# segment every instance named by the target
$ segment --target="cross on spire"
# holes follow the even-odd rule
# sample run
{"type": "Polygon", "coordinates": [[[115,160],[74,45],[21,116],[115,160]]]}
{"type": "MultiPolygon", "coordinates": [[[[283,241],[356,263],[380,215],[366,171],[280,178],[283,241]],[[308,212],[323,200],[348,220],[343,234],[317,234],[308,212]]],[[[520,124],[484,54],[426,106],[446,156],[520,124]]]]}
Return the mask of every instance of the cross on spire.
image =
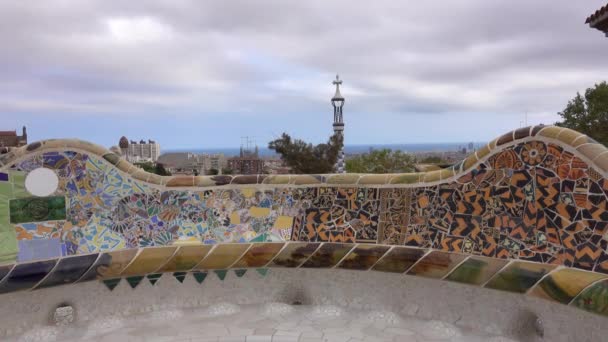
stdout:
{"type": "Polygon", "coordinates": [[[342,80],[339,79],[339,75],[337,73],[336,77],[336,81],[335,79],[332,83],[338,86],[342,84],[342,80]]]}

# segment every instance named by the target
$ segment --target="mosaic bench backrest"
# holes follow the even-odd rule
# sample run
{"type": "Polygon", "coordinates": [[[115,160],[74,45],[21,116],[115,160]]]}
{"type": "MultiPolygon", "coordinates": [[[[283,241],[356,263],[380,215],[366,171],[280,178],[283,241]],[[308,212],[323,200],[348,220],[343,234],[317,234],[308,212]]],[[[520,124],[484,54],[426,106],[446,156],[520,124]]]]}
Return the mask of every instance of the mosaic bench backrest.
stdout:
{"type": "Polygon", "coordinates": [[[163,177],[147,173],[104,148],[78,140],[49,140],[31,144],[0,156],[0,266],[0,293],[95,279],[114,279],[164,273],[215,270],[278,267],[335,267],[349,269],[370,269],[445,279],[539,296],[600,313],[608,313],[608,232],[607,193],[608,150],[585,135],[560,127],[534,126],[510,132],[493,141],[449,169],[421,173],[378,175],[345,174],[337,175],[267,175],[163,177]],[[45,196],[34,196],[26,183],[40,186],[40,168],[51,170],[57,186],[43,178],[41,188],[52,187],[45,196]]]}

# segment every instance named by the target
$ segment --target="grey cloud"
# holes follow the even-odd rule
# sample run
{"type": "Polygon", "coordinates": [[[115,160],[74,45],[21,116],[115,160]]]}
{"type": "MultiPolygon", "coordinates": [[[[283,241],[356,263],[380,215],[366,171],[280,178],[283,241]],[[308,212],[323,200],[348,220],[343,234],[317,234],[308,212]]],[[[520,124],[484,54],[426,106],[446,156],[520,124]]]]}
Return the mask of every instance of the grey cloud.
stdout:
{"type": "Polygon", "coordinates": [[[331,93],[330,76],[339,71],[352,91],[348,104],[360,112],[425,113],[475,112],[512,113],[528,109],[544,113],[557,112],[575,92],[606,78],[608,74],[608,41],[584,25],[585,16],[602,5],[602,1],[577,2],[558,0],[496,2],[483,0],[443,1],[376,1],[364,4],[351,1],[146,1],[49,1],[40,2],[7,1],[0,3],[0,110],[52,111],[57,110],[89,110],[93,113],[142,112],[160,109],[205,114],[227,108],[239,112],[263,111],[273,113],[314,110],[327,105],[319,90],[331,93]],[[167,36],[148,41],[120,42],[109,32],[108,19],[139,20],[144,17],[153,21],[127,26],[125,35],[134,34],[138,25],[152,25],[141,30],[167,30],[167,36]],[[283,79],[301,80],[302,87],[280,86],[283,79]]]}

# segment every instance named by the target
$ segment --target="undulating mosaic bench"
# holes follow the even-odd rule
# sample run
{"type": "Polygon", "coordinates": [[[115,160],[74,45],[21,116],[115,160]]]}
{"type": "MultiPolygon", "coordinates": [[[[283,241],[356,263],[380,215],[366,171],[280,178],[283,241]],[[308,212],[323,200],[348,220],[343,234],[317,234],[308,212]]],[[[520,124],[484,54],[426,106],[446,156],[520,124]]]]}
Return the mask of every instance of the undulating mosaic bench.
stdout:
{"type": "Polygon", "coordinates": [[[451,168],[431,172],[403,174],[266,175],[163,177],[146,172],[104,148],[78,140],[49,140],[33,143],[0,156],[0,294],[100,279],[111,289],[124,277],[134,289],[146,277],[152,284],[167,272],[182,280],[190,273],[201,283],[210,270],[222,278],[230,268],[238,275],[251,268],[263,273],[272,268],[331,268],[399,273],[440,279],[535,296],[602,314],[608,314],[608,150],[585,135],[560,127],[537,126],[519,129],[499,137],[451,168]]]}

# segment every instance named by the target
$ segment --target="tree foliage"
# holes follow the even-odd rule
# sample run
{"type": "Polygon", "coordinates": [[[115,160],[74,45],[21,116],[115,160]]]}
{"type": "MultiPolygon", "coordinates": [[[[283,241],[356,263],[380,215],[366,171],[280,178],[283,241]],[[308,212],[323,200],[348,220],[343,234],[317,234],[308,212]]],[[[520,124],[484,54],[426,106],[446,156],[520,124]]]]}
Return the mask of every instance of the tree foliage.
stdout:
{"type": "Polygon", "coordinates": [[[134,164],[140,167],[144,170],[148,172],[163,176],[170,176],[171,174],[170,172],[166,170],[162,164],[158,163],[155,164],[150,162],[143,162],[134,164]]]}
{"type": "Polygon", "coordinates": [[[424,158],[423,158],[417,162],[424,164],[439,164],[444,163],[443,159],[439,156],[428,156],[424,158]]]}
{"type": "Polygon", "coordinates": [[[556,123],[558,126],[570,128],[585,134],[603,144],[608,146],[608,85],[605,80],[604,82],[597,84],[593,88],[589,88],[585,91],[584,98],[579,92],[574,99],[569,101],[566,107],[563,111],[558,113],[564,121],[556,123]]]}
{"type": "Polygon", "coordinates": [[[390,149],[383,149],[381,150],[373,150],[367,153],[356,156],[346,160],[346,171],[352,173],[401,173],[414,171],[414,165],[415,159],[412,155],[399,151],[393,151],[390,149]]]}
{"type": "Polygon", "coordinates": [[[316,146],[299,139],[292,139],[288,134],[283,133],[281,137],[269,143],[269,149],[275,150],[281,157],[285,164],[290,167],[293,173],[305,174],[326,173],[333,173],[333,169],[343,145],[343,137],[339,134],[335,134],[330,137],[327,143],[316,145],[316,146]]]}

